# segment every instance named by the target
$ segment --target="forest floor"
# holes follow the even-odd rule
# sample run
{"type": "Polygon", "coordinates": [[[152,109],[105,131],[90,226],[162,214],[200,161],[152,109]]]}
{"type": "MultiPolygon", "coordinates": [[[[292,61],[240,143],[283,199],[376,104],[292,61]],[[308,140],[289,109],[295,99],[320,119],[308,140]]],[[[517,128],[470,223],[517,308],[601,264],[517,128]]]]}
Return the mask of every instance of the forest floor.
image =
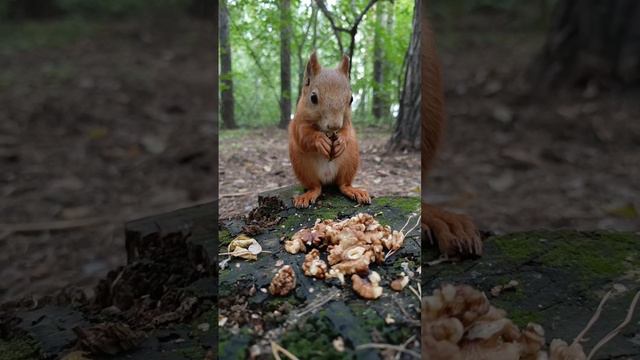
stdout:
{"type": "Polygon", "coordinates": [[[190,203],[212,200],[215,183],[215,110],[212,89],[215,73],[210,23],[186,19],[174,19],[169,23],[141,19],[129,22],[98,22],[66,20],[20,25],[3,24],[0,31],[0,225],[0,290],[0,302],[32,294],[40,296],[67,285],[76,285],[90,290],[107,271],[125,263],[124,221],[183,207],[190,203]],[[58,225],[82,225],[85,219],[93,220],[86,226],[46,231],[58,225]],[[15,227],[3,224],[21,224],[20,228],[34,231],[14,231],[15,227]]]}
{"type": "MultiPolygon", "coordinates": [[[[221,132],[219,163],[220,218],[228,218],[248,213],[248,211],[257,206],[258,194],[264,191],[297,184],[289,159],[286,130],[272,128],[256,130],[248,129],[221,132]]],[[[358,136],[361,153],[361,166],[354,182],[354,186],[366,188],[373,196],[420,196],[420,155],[416,152],[386,154],[386,146],[391,134],[388,130],[382,130],[374,128],[366,128],[358,130],[358,136]]]]}

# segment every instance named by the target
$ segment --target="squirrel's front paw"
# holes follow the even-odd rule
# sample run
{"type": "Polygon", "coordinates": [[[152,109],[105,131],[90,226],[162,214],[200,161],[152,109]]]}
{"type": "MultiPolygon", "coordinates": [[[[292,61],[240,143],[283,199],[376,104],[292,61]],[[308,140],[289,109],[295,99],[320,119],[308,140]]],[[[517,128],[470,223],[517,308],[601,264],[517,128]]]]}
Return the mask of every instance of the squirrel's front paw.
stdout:
{"type": "Polygon", "coordinates": [[[322,133],[317,133],[317,134],[314,140],[314,143],[317,151],[328,159],[331,158],[332,142],[326,134],[322,133]]]}
{"type": "Polygon", "coordinates": [[[345,151],[347,143],[346,138],[343,137],[338,135],[336,139],[333,142],[331,157],[332,159],[337,158],[345,151]]]}

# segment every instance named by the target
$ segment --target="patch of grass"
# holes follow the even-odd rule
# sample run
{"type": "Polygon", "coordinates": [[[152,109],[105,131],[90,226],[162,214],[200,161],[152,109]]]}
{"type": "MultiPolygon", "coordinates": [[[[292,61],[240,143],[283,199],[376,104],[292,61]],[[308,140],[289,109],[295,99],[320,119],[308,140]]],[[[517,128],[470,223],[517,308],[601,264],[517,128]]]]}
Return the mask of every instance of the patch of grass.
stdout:
{"type": "Polygon", "coordinates": [[[89,37],[95,33],[100,26],[94,22],[91,22],[75,18],[67,18],[61,20],[42,22],[35,22],[7,23],[0,24],[0,55],[6,55],[20,51],[26,51],[38,48],[55,48],[62,47],[85,38],[89,37]]]}

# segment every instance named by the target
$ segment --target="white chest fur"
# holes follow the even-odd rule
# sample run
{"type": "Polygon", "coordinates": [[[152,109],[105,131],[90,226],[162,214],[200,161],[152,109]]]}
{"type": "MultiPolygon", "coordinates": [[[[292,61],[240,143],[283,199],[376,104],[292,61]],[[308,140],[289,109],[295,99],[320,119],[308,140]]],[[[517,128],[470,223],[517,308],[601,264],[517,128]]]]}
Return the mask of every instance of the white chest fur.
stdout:
{"type": "Polygon", "coordinates": [[[338,163],[339,159],[335,159],[330,161],[326,158],[320,156],[314,157],[315,164],[314,168],[316,169],[318,177],[323,185],[334,184],[338,171],[339,165],[338,163]]]}

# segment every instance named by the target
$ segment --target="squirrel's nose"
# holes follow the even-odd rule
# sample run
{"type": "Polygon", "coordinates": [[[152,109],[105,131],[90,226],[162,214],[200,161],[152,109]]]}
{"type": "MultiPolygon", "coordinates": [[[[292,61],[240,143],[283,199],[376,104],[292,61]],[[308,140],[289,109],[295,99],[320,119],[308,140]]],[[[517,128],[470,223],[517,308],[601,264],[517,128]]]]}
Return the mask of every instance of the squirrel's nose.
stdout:
{"type": "Polygon", "coordinates": [[[328,130],[332,131],[336,131],[340,129],[340,126],[336,125],[329,125],[327,126],[328,130]]]}

